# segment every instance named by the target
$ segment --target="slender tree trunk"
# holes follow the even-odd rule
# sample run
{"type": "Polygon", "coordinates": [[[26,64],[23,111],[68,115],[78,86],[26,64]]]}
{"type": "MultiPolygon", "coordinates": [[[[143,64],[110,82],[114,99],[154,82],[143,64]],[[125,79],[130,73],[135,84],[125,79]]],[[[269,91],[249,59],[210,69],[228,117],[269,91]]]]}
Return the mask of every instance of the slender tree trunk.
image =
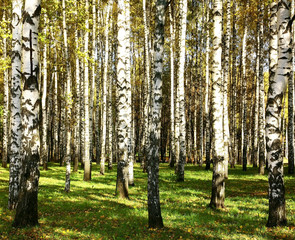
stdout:
{"type": "Polygon", "coordinates": [[[111,80],[109,79],[108,78],[109,48],[109,16],[113,1],[109,1],[107,8],[106,19],[107,27],[106,25],[104,33],[105,35],[105,44],[104,49],[105,53],[104,58],[104,62],[103,83],[103,91],[102,112],[102,139],[101,150],[100,169],[100,174],[104,175],[105,173],[106,150],[107,130],[107,100],[108,92],[107,90],[109,83],[107,82],[111,80]]]}
{"type": "Polygon", "coordinates": [[[229,64],[230,44],[231,24],[230,19],[231,17],[230,0],[227,0],[226,3],[227,18],[226,29],[225,45],[224,64],[224,79],[223,86],[224,90],[223,95],[223,121],[224,127],[223,131],[224,139],[224,150],[225,172],[225,178],[228,178],[228,166],[230,159],[231,148],[230,139],[229,123],[228,102],[228,85],[230,77],[229,72],[229,64]]]}
{"type": "MultiPolygon", "coordinates": [[[[108,165],[108,169],[112,169],[113,159],[113,123],[114,125],[113,116],[113,106],[112,102],[113,96],[112,92],[113,90],[113,74],[112,72],[109,74],[108,87],[108,110],[109,128],[109,133],[108,131],[109,139],[109,151],[108,149],[109,154],[108,165]]],[[[108,62],[110,71],[112,71],[112,65],[112,61],[109,60],[108,62]]],[[[110,48],[110,54],[113,51],[112,46],[110,48]]],[[[112,25],[112,19],[110,19],[110,25],[112,25]]],[[[112,59],[113,59],[112,55],[111,58],[112,59]]]]}
{"type": "MultiPolygon", "coordinates": [[[[3,113],[3,147],[2,166],[3,168],[7,168],[8,150],[8,130],[9,124],[8,119],[9,105],[9,85],[8,74],[8,70],[6,67],[4,70],[4,74],[3,79],[4,87],[3,106],[4,104],[3,113]]],[[[6,61],[7,55],[7,37],[3,37],[3,57],[6,61]]],[[[3,14],[3,22],[6,22],[6,11],[4,11],[3,14]]]]}
{"type": "MultiPolygon", "coordinates": [[[[247,171],[247,143],[248,145],[247,139],[248,135],[247,126],[247,98],[246,100],[247,92],[247,85],[246,80],[247,82],[246,73],[246,53],[248,32],[248,28],[247,23],[248,25],[247,16],[245,16],[244,25],[244,31],[242,47],[242,124],[241,128],[242,140],[242,149],[241,147],[242,153],[242,157],[243,171],[247,171]]],[[[246,10],[249,6],[249,4],[247,0],[246,5],[246,10]]]]}
{"type": "Polygon", "coordinates": [[[89,146],[90,144],[90,155],[91,163],[94,159],[94,150],[93,152],[94,146],[94,138],[93,134],[94,124],[94,96],[95,88],[96,68],[95,54],[96,50],[96,36],[96,4],[94,0],[92,3],[92,47],[91,52],[92,54],[91,59],[92,57],[91,68],[91,76],[90,95],[90,102],[89,121],[90,127],[89,131],[90,141],[89,146]]]}
{"type": "Polygon", "coordinates": [[[126,65],[131,62],[127,60],[130,49],[130,40],[128,31],[131,29],[128,26],[127,13],[130,6],[129,0],[118,0],[118,19],[117,23],[118,31],[118,40],[117,57],[118,61],[117,66],[117,79],[118,113],[117,120],[118,124],[117,128],[118,136],[118,147],[119,155],[117,171],[117,189],[121,198],[129,198],[128,192],[128,188],[129,158],[131,146],[130,138],[129,134],[129,130],[131,126],[131,98],[128,98],[131,91],[130,73],[129,75],[127,69],[131,67],[126,65]]]}
{"type": "Polygon", "coordinates": [[[170,71],[171,91],[171,97],[170,102],[171,102],[170,106],[171,116],[170,145],[170,167],[174,167],[175,161],[175,130],[174,132],[175,125],[174,112],[175,114],[174,105],[174,78],[174,48],[175,36],[174,23],[174,19],[172,9],[172,3],[170,3],[169,6],[169,10],[170,30],[170,38],[171,36],[170,43],[170,71]]]}
{"type": "MultiPolygon", "coordinates": [[[[289,27],[287,27],[290,19],[290,1],[286,0],[281,0],[278,4],[278,12],[277,25],[279,42],[278,43],[278,62],[276,71],[272,82],[269,83],[269,88],[266,112],[266,120],[267,158],[269,165],[269,215],[267,225],[269,227],[273,227],[281,225],[286,225],[287,221],[286,219],[285,202],[285,192],[283,170],[283,162],[281,138],[281,133],[280,120],[283,96],[287,86],[288,78],[291,77],[292,59],[292,41],[289,27]]],[[[274,34],[270,36],[273,38],[274,34]]]]}
{"type": "MultiPolygon", "coordinates": [[[[264,87],[264,82],[263,69],[262,58],[259,65],[259,172],[262,176],[264,174],[265,162],[265,103],[264,96],[265,98],[264,87]]],[[[260,19],[263,19],[262,13],[263,11],[263,4],[264,3],[260,2],[260,11],[259,11],[261,15],[260,19]]],[[[259,28],[261,39],[263,35],[263,24],[260,24],[260,30],[259,28]]],[[[262,54],[262,44],[263,42],[261,40],[260,45],[260,50],[262,54]]]]}
{"type": "Polygon", "coordinates": [[[212,192],[210,206],[214,208],[224,208],[225,190],[225,178],[224,155],[223,128],[223,117],[222,119],[223,111],[222,100],[222,79],[221,58],[221,54],[222,50],[221,46],[222,30],[222,0],[215,0],[213,10],[213,34],[214,38],[213,43],[213,67],[212,65],[213,73],[212,98],[213,110],[213,165],[212,192]]]}
{"type": "Polygon", "coordinates": [[[206,30],[206,77],[205,96],[205,127],[204,125],[205,131],[205,138],[206,158],[206,170],[210,170],[210,161],[211,163],[210,154],[210,126],[209,107],[209,99],[210,79],[210,61],[209,63],[210,48],[209,43],[210,45],[209,32],[209,15],[210,11],[209,4],[209,0],[207,2],[207,8],[206,19],[207,23],[206,30]]]}
{"type": "MultiPolygon", "coordinates": [[[[291,32],[293,41],[292,44],[292,70],[291,75],[288,80],[288,173],[290,174],[294,174],[294,79],[295,63],[295,59],[294,40],[295,42],[294,33],[295,33],[294,29],[294,24],[292,24],[292,30],[291,32]]],[[[294,8],[295,8],[294,4],[294,0],[292,0],[292,5],[291,9],[292,11],[291,16],[294,16],[294,8]]]]}
{"type": "Polygon", "coordinates": [[[233,22],[232,47],[232,155],[231,168],[234,168],[235,166],[237,154],[237,144],[236,119],[237,106],[236,102],[237,88],[236,90],[237,74],[237,70],[236,72],[237,67],[236,46],[236,39],[237,41],[236,32],[236,3],[234,0],[233,4],[233,8],[232,14],[233,18],[233,22]]]}
{"type": "Polygon", "coordinates": [[[179,55],[178,76],[179,83],[178,85],[179,97],[178,95],[179,105],[179,140],[178,138],[179,144],[179,154],[176,172],[177,174],[177,181],[184,181],[184,168],[186,161],[186,146],[185,142],[186,134],[185,109],[185,99],[184,82],[185,72],[184,74],[185,68],[185,52],[186,32],[187,10],[187,0],[181,0],[179,4],[180,8],[180,26],[179,33],[180,31],[179,47],[180,51],[179,55]]]}
{"type": "Polygon", "coordinates": [[[58,159],[59,152],[58,135],[59,116],[58,115],[59,111],[58,110],[58,81],[57,62],[57,46],[55,41],[53,45],[54,51],[54,65],[53,69],[54,73],[54,90],[53,103],[54,107],[53,120],[53,136],[54,154],[54,161],[56,162],[58,159]]]}
{"type": "Polygon", "coordinates": [[[143,95],[144,101],[144,106],[143,121],[144,119],[143,128],[143,140],[142,144],[143,148],[143,154],[144,154],[142,163],[143,171],[146,172],[147,165],[146,162],[147,155],[148,149],[148,140],[149,136],[148,135],[149,121],[149,117],[150,95],[150,88],[151,90],[150,81],[151,77],[150,76],[150,60],[149,33],[147,19],[146,0],[143,0],[143,8],[144,30],[144,53],[145,75],[144,91],[143,95]]]}
{"type": "Polygon", "coordinates": [[[38,56],[38,34],[39,20],[41,11],[40,0],[31,0],[25,2],[25,6],[23,14],[23,50],[22,75],[24,82],[22,97],[22,131],[23,131],[21,151],[22,157],[21,185],[15,218],[13,224],[14,227],[22,227],[38,225],[38,194],[39,172],[40,150],[39,121],[40,98],[39,94],[38,71],[39,67],[38,56]]]}
{"type": "Polygon", "coordinates": [[[155,31],[154,54],[154,73],[153,84],[152,107],[152,115],[153,115],[151,123],[150,140],[150,148],[148,156],[148,202],[149,224],[149,228],[163,228],[163,222],[161,214],[158,179],[159,177],[159,153],[160,137],[161,121],[162,99],[162,83],[163,61],[164,39],[165,6],[165,0],[157,0],[156,5],[156,27],[155,31]]]}
{"type": "MultiPolygon", "coordinates": [[[[261,58],[261,48],[260,50],[261,40],[260,31],[261,19],[259,19],[257,23],[257,47],[256,66],[256,81],[255,100],[254,117],[253,136],[253,140],[252,155],[253,167],[257,167],[257,160],[259,159],[258,152],[258,134],[259,128],[258,130],[259,124],[258,125],[259,115],[259,74],[261,58]]],[[[258,6],[258,13],[260,9],[258,6]]]]}
{"type": "Polygon", "coordinates": [[[67,133],[66,140],[66,155],[64,160],[66,164],[66,176],[65,187],[65,191],[68,192],[70,191],[70,184],[71,162],[71,101],[72,97],[71,92],[71,69],[69,56],[68,49],[67,34],[66,15],[65,0],[62,1],[63,13],[63,33],[64,47],[66,62],[66,115],[66,135],[67,133]]]}
{"type": "Polygon", "coordinates": [[[21,36],[22,29],[21,14],[22,10],[23,2],[22,0],[13,0],[12,3],[12,51],[11,62],[12,66],[11,99],[11,145],[10,152],[11,150],[10,162],[9,193],[8,208],[12,210],[16,208],[18,198],[19,194],[20,182],[21,158],[21,139],[22,135],[21,128],[21,36]]]}
{"type": "Polygon", "coordinates": [[[90,129],[89,115],[90,111],[89,110],[89,66],[88,55],[89,33],[89,2],[90,1],[86,0],[86,6],[85,4],[86,14],[85,26],[84,45],[84,50],[85,54],[84,63],[85,64],[84,71],[84,101],[85,119],[84,140],[84,181],[90,181],[91,179],[91,168],[90,143],[90,135],[89,137],[90,132],[89,127],[90,129]]]}
{"type": "MultiPolygon", "coordinates": [[[[75,103],[74,111],[76,123],[75,128],[75,140],[74,138],[75,146],[75,152],[74,167],[73,171],[76,172],[78,171],[78,168],[80,156],[80,142],[81,138],[80,133],[80,121],[80,93],[80,63],[79,56],[76,56],[75,77],[76,92],[75,101],[74,105],[75,103]]],[[[75,37],[75,45],[76,51],[79,51],[79,47],[78,26],[78,22],[76,22],[75,37]]],[[[76,21],[78,21],[78,13],[77,9],[75,13],[76,15],[76,21]]],[[[77,8],[77,1],[75,4],[76,10],[77,8]]]]}
{"type": "MultiPolygon", "coordinates": [[[[48,154],[47,137],[48,125],[46,99],[47,101],[47,44],[48,43],[44,42],[43,55],[43,77],[42,98],[41,102],[42,108],[42,138],[41,153],[41,157],[40,161],[43,166],[44,170],[47,170],[48,154]]],[[[44,23],[45,21],[44,35],[47,36],[47,18],[45,13],[44,16],[44,23]]]]}

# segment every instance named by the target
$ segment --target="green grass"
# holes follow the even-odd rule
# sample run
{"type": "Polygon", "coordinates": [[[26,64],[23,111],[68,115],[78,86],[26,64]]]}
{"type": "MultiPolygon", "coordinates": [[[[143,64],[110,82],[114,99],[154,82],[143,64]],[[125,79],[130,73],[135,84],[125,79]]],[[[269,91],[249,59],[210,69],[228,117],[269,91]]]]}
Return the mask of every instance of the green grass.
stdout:
{"type": "Polygon", "coordinates": [[[141,170],[139,165],[135,164],[135,186],[130,188],[130,200],[119,199],[114,195],[116,179],[116,169],[109,171],[103,176],[99,175],[98,167],[93,165],[92,182],[84,182],[82,169],[77,173],[72,173],[71,180],[71,192],[67,194],[64,191],[65,168],[50,163],[48,172],[41,171],[39,194],[39,218],[40,226],[32,228],[16,229],[11,227],[15,212],[7,210],[8,188],[8,169],[0,168],[0,239],[141,239],[269,239],[295,239],[295,176],[285,175],[288,226],[284,227],[269,229],[265,227],[267,221],[268,211],[267,188],[268,190],[267,176],[261,176],[257,174],[257,169],[249,168],[247,172],[243,172],[240,166],[229,170],[229,178],[226,183],[226,210],[213,210],[207,207],[210,201],[212,172],[204,170],[197,166],[187,165],[185,169],[185,182],[177,183],[173,170],[169,168],[167,164],[160,164],[160,190],[162,214],[165,228],[161,230],[147,229],[147,176],[141,170]]]}

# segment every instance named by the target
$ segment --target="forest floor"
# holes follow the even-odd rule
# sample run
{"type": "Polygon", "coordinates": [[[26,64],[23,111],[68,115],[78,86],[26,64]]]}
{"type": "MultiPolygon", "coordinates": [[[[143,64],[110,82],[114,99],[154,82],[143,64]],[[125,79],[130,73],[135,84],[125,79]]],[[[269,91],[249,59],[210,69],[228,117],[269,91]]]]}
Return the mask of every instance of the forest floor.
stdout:
{"type": "Polygon", "coordinates": [[[65,168],[54,164],[49,164],[49,171],[41,171],[39,194],[39,227],[16,229],[11,227],[15,212],[7,210],[8,188],[8,169],[0,168],[0,239],[136,239],[237,239],[295,239],[295,176],[285,175],[287,213],[288,225],[284,227],[273,228],[269,229],[265,227],[268,215],[268,205],[267,192],[268,188],[267,175],[261,176],[257,174],[257,169],[249,168],[247,172],[243,172],[240,166],[229,170],[229,178],[226,182],[226,210],[213,210],[207,207],[210,201],[212,172],[199,167],[187,164],[185,168],[185,182],[177,182],[173,170],[166,164],[160,164],[160,192],[162,215],[165,227],[160,230],[148,229],[147,194],[147,175],[143,173],[138,164],[135,165],[135,186],[130,188],[130,200],[119,199],[114,195],[116,184],[116,167],[112,170],[107,170],[104,176],[100,175],[97,164],[93,164],[92,182],[83,182],[83,169],[71,175],[71,190],[68,194],[64,192],[65,168]]]}

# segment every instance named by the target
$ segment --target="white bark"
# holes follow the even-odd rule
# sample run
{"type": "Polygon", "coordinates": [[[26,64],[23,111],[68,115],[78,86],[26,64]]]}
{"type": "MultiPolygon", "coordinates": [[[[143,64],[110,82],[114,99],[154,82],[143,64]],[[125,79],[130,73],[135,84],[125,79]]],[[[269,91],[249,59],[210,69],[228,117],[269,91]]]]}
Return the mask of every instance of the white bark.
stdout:
{"type": "Polygon", "coordinates": [[[184,168],[186,161],[186,141],[185,143],[186,135],[185,109],[185,90],[184,86],[185,78],[184,80],[185,75],[184,70],[185,72],[185,54],[186,36],[186,32],[187,0],[180,0],[180,27],[179,52],[178,79],[178,90],[179,96],[178,94],[179,108],[179,119],[178,117],[179,125],[179,136],[178,140],[179,150],[179,154],[177,166],[177,181],[184,181],[184,168]]]}
{"type": "Polygon", "coordinates": [[[84,43],[84,54],[85,52],[84,62],[85,66],[84,67],[84,101],[85,119],[84,140],[84,181],[88,181],[91,180],[91,167],[90,146],[90,134],[89,127],[90,129],[89,114],[89,66],[88,55],[89,33],[89,2],[90,1],[86,0],[85,10],[86,10],[85,28],[84,43]]]}
{"type": "Polygon", "coordinates": [[[11,144],[10,149],[11,153],[10,160],[10,166],[9,189],[9,194],[8,209],[15,209],[17,202],[19,193],[20,181],[21,159],[20,150],[21,152],[21,139],[22,135],[21,128],[21,47],[22,27],[21,14],[22,10],[23,2],[22,0],[13,0],[12,3],[12,51],[11,62],[12,66],[11,93],[11,144]]]}
{"type": "Polygon", "coordinates": [[[15,227],[24,227],[30,225],[38,225],[38,192],[39,174],[40,147],[39,124],[39,112],[40,106],[39,85],[38,81],[39,73],[38,48],[38,35],[39,19],[41,12],[40,0],[31,0],[25,2],[25,8],[23,14],[23,32],[22,75],[24,82],[21,104],[22,102],[22,130],[23,131],[21,152],[22,156],[22,163],[21,186],[19,198],[16,211],[15,219],[13,225],[15,227]]]}

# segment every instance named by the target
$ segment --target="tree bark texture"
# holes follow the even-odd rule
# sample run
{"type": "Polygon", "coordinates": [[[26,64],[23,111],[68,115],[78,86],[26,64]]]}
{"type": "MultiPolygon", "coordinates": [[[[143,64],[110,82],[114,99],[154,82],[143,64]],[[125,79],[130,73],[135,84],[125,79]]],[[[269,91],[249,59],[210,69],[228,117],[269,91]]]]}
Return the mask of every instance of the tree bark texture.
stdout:
{"type": "Polygon", "coordinates": [[[286,225],[287,221],[285,207],[285,192],[283,170],[283,161],[281,137],[281,130],[280,121],[283,96],[285,92],[288,80],[291,76],[292,52],[291,47],[292,43],[290,30],[287,26],[290,19],[290,1],[286,0],[281,0],[278,4],[278,15],[277,19],[278,33],[278,59],[277,68],[273,79],[270,79],[268,97],[266,109],[266,140],[267,158],[269,165],[269,215],[267,225],[268,227],[272,227],[282,225],[286,225]]]}
{"type": "Polygon", "coordinates": [[[18,203],[17,205],[15,218],[13,224],[14,227],[22,227],[38,225],[38,191],[39,175],[40,147],[39,124],[39,114],[40,106],[39,85],[38,81],[39,75],[38,46],[38,34],[39,20],[41,12],[40,0],[26,0],[23,15],[23,31],[22,76],[24,84],[23,89],[21,103],[22,110],[21,114],[22,120],[22,129],[23,131],[21,151],[22,157],[22,168],[20,190],[18,203]]]}

